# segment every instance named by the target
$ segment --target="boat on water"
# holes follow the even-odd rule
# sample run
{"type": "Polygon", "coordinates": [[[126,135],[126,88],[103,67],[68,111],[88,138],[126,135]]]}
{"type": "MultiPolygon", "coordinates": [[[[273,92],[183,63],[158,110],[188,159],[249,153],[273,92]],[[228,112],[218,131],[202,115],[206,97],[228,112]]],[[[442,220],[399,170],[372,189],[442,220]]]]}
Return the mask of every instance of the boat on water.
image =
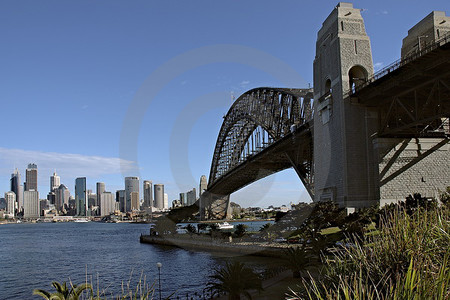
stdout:
{"type": "Polygon", "coordinates": [[[220,230],[229,230],[234,228],[234,225],[231,224],[227,222],[222,222],[224,223],[217,223],[219,231],[220,230]]]}
{"type": "Polygon", "coordinates": [[[89,220],[85,218],[82,218],[78,219],[74,219],[74,222],[79,223],[85,223],[89,222],[89,220]]]}

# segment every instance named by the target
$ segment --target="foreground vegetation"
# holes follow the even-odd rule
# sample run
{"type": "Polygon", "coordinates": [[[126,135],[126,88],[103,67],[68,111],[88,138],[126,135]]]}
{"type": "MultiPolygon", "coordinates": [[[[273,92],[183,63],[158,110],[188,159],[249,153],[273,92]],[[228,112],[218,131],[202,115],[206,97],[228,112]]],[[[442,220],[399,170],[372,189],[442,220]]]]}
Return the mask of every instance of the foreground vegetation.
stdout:
{"type": "Polygon", "coordinates": [[[348,236],[343,246],[330,249],[331,253],[322,255],[323,269],[319,277],[314,278],[310,276],[304,279],[302,285],[290,292],[289,299],[393,299],[450,299],[450,214],[448,203],[444,201],[439,208],[436,201],[425,201],[419,194],[408,199],[405,203],[390,206],[380,212],[380,217],[377,229],[369,234],[348,236]]]}

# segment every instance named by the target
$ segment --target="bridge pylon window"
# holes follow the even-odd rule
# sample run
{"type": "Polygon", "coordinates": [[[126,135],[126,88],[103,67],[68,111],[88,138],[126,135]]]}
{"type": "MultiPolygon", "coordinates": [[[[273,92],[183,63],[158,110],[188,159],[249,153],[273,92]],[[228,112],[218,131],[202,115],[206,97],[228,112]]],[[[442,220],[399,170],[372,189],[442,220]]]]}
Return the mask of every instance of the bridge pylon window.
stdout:
{"type": "Polygon", "coordinates": [[[366,82],[368,78],[368,74],[367,70],[363,67],[359,65],[351,67],[348,74],[349,78],[349,85],[350,91],[354,93],[359,85],[361,85],[366,82]]]}

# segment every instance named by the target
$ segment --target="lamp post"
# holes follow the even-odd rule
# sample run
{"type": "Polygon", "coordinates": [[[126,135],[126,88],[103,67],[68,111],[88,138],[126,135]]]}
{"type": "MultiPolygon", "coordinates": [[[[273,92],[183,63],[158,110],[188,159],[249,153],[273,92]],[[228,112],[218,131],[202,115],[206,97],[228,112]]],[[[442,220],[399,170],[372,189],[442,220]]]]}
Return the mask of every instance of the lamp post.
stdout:
{"type": "Polygon", "coordinates": [[[161,300],[161,278],[160,274],[161,276],[161,271],[162,263],[158,262],[156,265],[158,268],[159,278],[158,283],[159,281],[159,299],[161,300]]]}

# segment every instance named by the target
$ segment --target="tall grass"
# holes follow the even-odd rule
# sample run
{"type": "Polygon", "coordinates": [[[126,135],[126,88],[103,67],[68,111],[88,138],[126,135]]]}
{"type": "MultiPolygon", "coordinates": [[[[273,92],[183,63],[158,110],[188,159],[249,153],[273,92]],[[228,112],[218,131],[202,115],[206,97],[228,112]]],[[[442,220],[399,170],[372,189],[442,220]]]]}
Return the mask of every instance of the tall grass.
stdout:
{"type": "Polygon", "coordinates": [[[382,218],[378,233],[359,237],[349,237],[349,243],[344,247],[334,250],[332,255],[323,258],[324,268],[321,278],[305,280],[302,289],[295,291],[291,291],[290,299],[422,299],[450,299],[450,267],[449,263],[450,253],[450,215],[448,207],[444,206],[440,208],[432,208],[428,210],[418,209],[409,216],[404,210],[397,209],[386,213],[382,218]]]}

